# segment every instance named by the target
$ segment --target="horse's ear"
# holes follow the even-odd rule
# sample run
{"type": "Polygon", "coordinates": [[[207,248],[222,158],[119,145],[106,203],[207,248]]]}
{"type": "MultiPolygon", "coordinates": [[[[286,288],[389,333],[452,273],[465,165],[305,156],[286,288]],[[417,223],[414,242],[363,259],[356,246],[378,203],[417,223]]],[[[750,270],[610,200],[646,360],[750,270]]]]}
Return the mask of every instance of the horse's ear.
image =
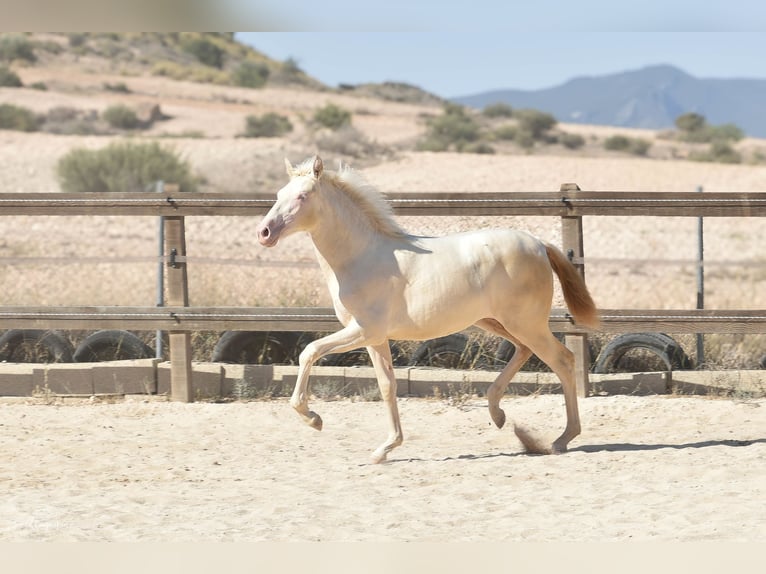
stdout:
{"type": "Polygon", "coordinates": [[[323,164],[322,160],[319,156],[315,156],[313,167],[313,173],[314,177],[318,179],[321,175],[323,171],[323,164]]]}
{"type": "Polygon", "coordinates": [[[289,160],[286,158],[284,158],[284,161],[286,169],[287,175],[292,178],[294,176],[295,172],[295,171],[289,160]]]}

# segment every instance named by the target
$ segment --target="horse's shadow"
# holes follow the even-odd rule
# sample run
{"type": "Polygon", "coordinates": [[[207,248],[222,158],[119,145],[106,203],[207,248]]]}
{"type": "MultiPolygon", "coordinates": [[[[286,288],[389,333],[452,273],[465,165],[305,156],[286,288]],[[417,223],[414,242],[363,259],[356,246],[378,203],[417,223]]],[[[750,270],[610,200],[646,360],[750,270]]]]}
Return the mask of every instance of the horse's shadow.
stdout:
{"type": "MultiPolygon", "coordinates": [[[[674,449],[678,450],[706,448],[719,446],[734,447],[743,447],[766,443],[766,438],[747,440],[730,439],[720,440],[710,440],[691,443],[670,444],[666,443],[651,444],[615,443],[584,445],[569,449],[567,453],[582,452],[587,453],[652,451],[664,449],[674,449]]],[[[387,464],[415,462],[448,462],[464,460],[477,460],[497,458],[510,458],[522,456],[544,456],[546,455],[531,454],[521,451],[520,452],[504,453],[470,454],[465,454],[435,459],[409,458],[390,459],[387,464]]]]}

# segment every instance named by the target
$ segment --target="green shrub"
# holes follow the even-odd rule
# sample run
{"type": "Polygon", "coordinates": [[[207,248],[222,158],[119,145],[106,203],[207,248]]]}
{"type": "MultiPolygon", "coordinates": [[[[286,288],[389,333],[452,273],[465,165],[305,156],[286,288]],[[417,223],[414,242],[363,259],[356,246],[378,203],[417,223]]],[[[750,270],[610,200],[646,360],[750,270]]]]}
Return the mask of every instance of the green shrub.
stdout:
{"type": "Polygon", "coordinates": [[[557,121],[553,115],[533,109],[523,109],[515,112],[514,117],[518,119],[520,129],[529,133],[536,141],[541,140],[547,131],[551,129],[556,125],[557,121]]]}
{"type": "Polygon", "coordinates": [[[33,44],[30,40],[23,36],[8,34],[0,37],[0,60],[10,62],[16,60],[23,60],[31,63],[36,61],[33,44]]]}
{"type": "Polygon", "coordinates": [[[585,139],[581,135],[568,133],[565,132],[561,134],[559,138],[559,142],[565,147],[569,149],[578,149],[585,145],[585,139]]]}
{"type": "Polygon", "coordinates": [[[127,85],[123,82],[114,83],[114,84],[106,82],[103,85],[104,90],[112,92],[121,93],[130,93],[131,91],[127,85]]]}
{"type": "Polygon", "coordinates": [[[179,184],[181,191],[192,192],[197,190],[197,182],[187,162],[181,160],[177,154],[162,147],[155,142],[144,144],[135,144],[129,143],[114,143],[97,151],[79,148],[73,150],[61,158],[57,165],[57,174],[63,191],[76,193],[87,192],[97,193],[142,191],[158,180],[179,184]]]}
{"type": "Polygon", "coordinates": [[[352,116],[350,112],[334,104],[327,104],[322,108],[318,109],[313,116],[314,122],[321,126],[334,130],[340,129],[343,126],[351,124],[351,120],[352,116]]]}
{"type": "Polygon", "coordinates": [[[0,129],[14,130],[28,132],[37,131],[41,123],[41,118],[33,112],[31,110],[10,104],[0,104],[0,129]]]}
{"type": "Polygon", "coordinates": [[[494,130],[492,134],[494,138],[498,140],[511,141],[515,140],[517,136],[518,130],[517,126],[511,125],[502,125],[494,130]]]}
{"type": "Polygon", "coordinates": [[[109,107],[102,112],[101,117],[113,128],[129,130],[138,128],[140,124],[138,117],[135,111],[126,106],[121,104],[117,104],[109,107]]]}
{"type": "Polygon", "coordinates": [[[733,148],[730,144],[724,141],[714,141],[707,152],[699,152],[690,154],[689,159],[696,161],[713,162],[722,163],[737,164],[742,162],[742,155],[733,148]]]}
{"type": "Polygon", "coordinates": [[[712,141],[720,140],[721,141],[731,141],[736,142],[742,140],[746,134],[737,126],[729,123],[716,126],[712,126],[709,128],[712,141]]]}
{"type": "Polygon", "coordinates": [[[262,88],[266,83],[269,76],[269,69],[267,65],[260,63],[245,61],[238,65],[231,73],[231,80],[234,85],[249,88],[262,88]]]}
{"type": "Polygon", "coordinates": [[[739,141],[744,138],[744,132],[737,126],[731,123],[716,126],[712,126],[708,124],[704,116],[694,113],[688,113],[680,116],[675,120],[675,124],[679,131],[679,139],[691,143],[708,143],[716,141],[739,141]]]}
{"type": "Polygon", "coordinates": [[[0,87],[22,87],[23,85],[21,80],[19,76],[14,72],[7,67],[0,65],[0,87]]]}
{"type": "Polygon", "coordinates": [[[606,150],[615,151],[627,151],[630,145],[630,141],[628,137],[620,135],[611,136],[605,140],[603,145],[606,150]]]}
{"type": "Polygon", "coordinates": [[[485,154],[495,154],[495,149],[491,145],[485,142],[481,141],[477,141],[466,145],[462,150],[468,153],[485,154]]]}
{"type": "Polygon", "coordinates": [[[698,132],[704,129],[707,124],[705,116],[695,113],[686,113],[676,118],[675,122],[676,128],[683,132],[698,132]]]}
{"type": "Polygon", "coordinates": [[[200,62],[208,66],[220,69],[223,67],[225,51],[218,47],[214,42],[203,37],[186,38],[181,41],[181,48],[186,52],[194,56],[200,62]]]}
{"type": "Polygon", "coordinates": [[[429,151],[445,151],[451,147],[458,151],[462,151],[467,145],[480,139],[481,135],[481,128],[474,118],[467,114],[463,107],[455,104],[447,104],[444,108],[444,113],[440,116],[428,119],[428,131],[425,138],[418,145],[418,149],[429,151]]]}
{"type": "Polygon", "coordinates": [[[621,135],[615,135],[606,139],[603,144],[605,149],[613,151],[619,151],[641,156],[646,155],[651,145],[647,140],[636,138],[631,138],[621,135]]]}
{"type": "Polygon", "coordinates": [[[287,117],[273,113],[268,113],[261,116],[249,115],[246,119],[245,137],[278,137],[283,135],[292,131],[293,127],[291,123],[287,117]]]}
{"type": "Polygon", "coordinates": [[[490,118],[509,118],[513,116],[513,110],[511,106],[505,103],[499,102],[484,107],[482,111],[483,115],[490,118]]]}

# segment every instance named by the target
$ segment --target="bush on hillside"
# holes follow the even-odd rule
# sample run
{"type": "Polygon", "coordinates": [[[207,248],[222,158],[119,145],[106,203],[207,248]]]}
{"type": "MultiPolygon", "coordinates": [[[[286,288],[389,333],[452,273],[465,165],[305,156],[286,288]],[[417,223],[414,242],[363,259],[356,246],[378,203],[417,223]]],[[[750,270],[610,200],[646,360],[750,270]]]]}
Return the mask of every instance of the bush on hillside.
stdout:
{"type": "Polygon", "coordinates": [[[7,67],[0,65],[0,87],[22,87],[23,83],[18,75],[7,67]]]}
{"type": "Polygon", "coordinates": [[[34,51],[34,46],[32,42],[24,36],[11,34],[7,34],[0,37],[0,60],[10,62],[17,60],[22,60],[32,63],[37,60],[34,51]]]}
{"type": "Polygon", "coordinates": [[[453,147],[456,151],[463,151],[468,144],[478,141],[481,136],[481,128],[474,118],[468,114],[462,106],[450,103],[445,106],[443,115],[428,119],[428,130],[426,136],[418,145],[418,149],[426,151],[445,151],[453,147]]]}
{"type": "Polygon", "coordinates": [[[505,103],[499,102],[484,107],[482,111],[483,115],[490,118],[509,118],[513,116],[513,110],[511,106],[505,103]]]}
{"type": "Polygon", "coordinates": [[[708,151],[704,152],[698,152],[690,154],[689,159],[695,161],[712,162],[734,164],[742,163],[742,155],[734,149],[728,142],[718,140],[712,143],[708,151]]]}
{"type": "Polygon", "coordinates": [[[292,124],[287,117],[274,113],[269,113],[259,116],[251,115],[247,116],[245,131],[243,135],[246,137],[279,137],[292,131],[293,127],[292,124]]]}
{"type": "Polygon", "coordinates": [[[611,151],[616,151],[628,153],[635,155],[643,156],[647,154],[651,144],[646,140],[638,138],[631,138],[621,135],[615,135],[604,140],[604,148],[611,151]]]}
{"type": "Polygon", "coordinates": [[[231,73],[231,80],[234,85],[249,88],[262,88],[267,82],[270,72],[267,64],[245,61],[238,65],[231,73]]]}
{"type": "Polygon", "coordinates": [[[585,140],[582,135],[569,133],[564,132],[558,137],[559,141],[562,145],[568,149],[578,149],[585,145],[585,140]]]}
{"type": "Polygon", "coordinates": [[[38,131],[41,122],[41,118],[29,109],[10,104],[0,104],[0,129],[13,130],[28,132],[38,131]]]}
{"type": "Polygon", "coordinates": [[[181,42],[181,48],[186,52],[194,56],[200,62],[208,66],[220,69],[224,66],[225,51],[218,47],[215,43],[208,39],[203,37],[196,37],[194,38],[184,38],[181,42]]]}
{"type": "Polygon", "coordinates": [[[135,111],[125,105],[117,104],[109,107],[104,110],[101,115],[102,119],[106,121],[111,127],[119,129],[130,130],[140,128],[140,121],[135,111]]]}
{"type": "Polygon", "coordinates": [[[321,126],[332,130],[336,130],[351,124],[352,113],[334,104],[328,104],[317,110],[314,114],[313,118],[315,123],[321,126]]]}
{"type": "Polygon", "coordinates": [[[688,113],[677,117],[675,121],[675,124],[679,132],[678,136],[680,140],[692,143],[708,143],[718,141],[726,142],[731,141],[736,142],[744,138],[744,132],[737,126],[731,123],[714,126],[708,124],[706,118],[700,114],[692,113],[688,113]]]}
{"type": "Polygon", "coordinates": [[[190,166],[175,153],[164,148],[155,142],[144,144],[135,144],[129,143],[114,143],[98,150],[79,148],[73,150],[61,158],[57,165],[57,175],[63,191],[77,193],[141,192],[155,182],[161,180],[166,182],[179,184],[181,191],[192,192],[197,190],[197,179],[192,175],[190,166]]]}

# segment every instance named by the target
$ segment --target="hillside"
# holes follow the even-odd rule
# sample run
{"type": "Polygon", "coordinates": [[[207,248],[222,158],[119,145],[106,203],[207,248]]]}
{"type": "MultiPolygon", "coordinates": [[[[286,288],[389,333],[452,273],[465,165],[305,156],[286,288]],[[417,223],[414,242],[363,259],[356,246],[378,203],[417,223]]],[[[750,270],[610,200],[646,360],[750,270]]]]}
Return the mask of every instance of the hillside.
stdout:
{"type": "Polygon", "coordinates": [[[766,80],[752,79],[733,79],[729,80],[696,78],[675,67],[662,65],[602,76],[574,78],[561,85],[541,90],[499,90],[455,98],[454,102],[478,108],[497,102],[503,102],[519,108],[535,108],[554,114],[559,121],[566,122],[652,129],[666,129],[672,127],[675,119],[682,114],[695,112],[705,116],[713,124],[733,123],[753,137],[766,137],[766,115],[762,114],[763,103],[766,98],[766,80]]]}

